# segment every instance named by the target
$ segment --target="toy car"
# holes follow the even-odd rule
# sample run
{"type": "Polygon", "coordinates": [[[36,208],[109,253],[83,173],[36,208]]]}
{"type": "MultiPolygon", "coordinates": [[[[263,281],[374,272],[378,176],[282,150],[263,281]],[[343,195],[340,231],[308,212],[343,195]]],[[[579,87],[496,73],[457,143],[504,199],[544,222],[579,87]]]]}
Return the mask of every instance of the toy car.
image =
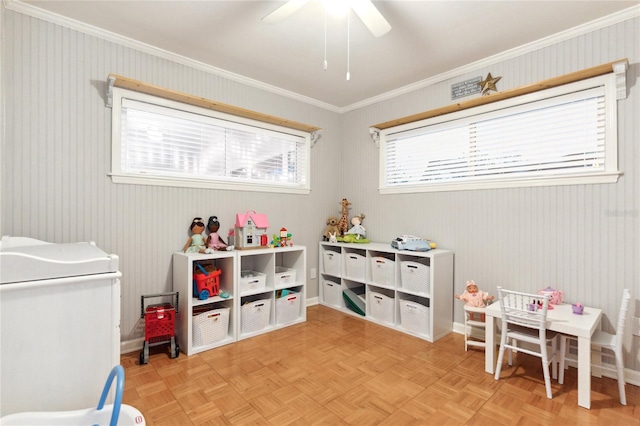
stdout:
{"type": "Polygon", "coordinates": [[[428,251],[432,248],[429,241],[419,237],[408,235],[402,235],[391,242],[391,247],[395,249],[402,250],[418,251],[422,252],[424,251],[428,251]]]}

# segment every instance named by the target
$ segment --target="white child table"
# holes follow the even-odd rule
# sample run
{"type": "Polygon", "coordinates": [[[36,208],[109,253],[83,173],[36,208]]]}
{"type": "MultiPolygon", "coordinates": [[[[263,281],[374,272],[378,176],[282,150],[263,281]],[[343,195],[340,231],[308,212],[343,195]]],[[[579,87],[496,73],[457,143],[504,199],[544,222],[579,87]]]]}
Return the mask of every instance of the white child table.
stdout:
{"type": "MultiPolygon", "coordinates": [[[[591,337],[594,331],[599,328],[602,314],[602,309],[585,307],[582,315],[573,314],[571,304],[554,305],[547,315],[548,329],[576,337],[578,341],[578,405],[590,409],[591,377],[591,337]]],[[[501,318],[500,302],[496,301],[486,308],[486,323],[485,336],[486,340],[485,357],[485,371],[494,375],[497,359],[496,345],[500,342],[496,339],[497,325],[501,318]]]]}

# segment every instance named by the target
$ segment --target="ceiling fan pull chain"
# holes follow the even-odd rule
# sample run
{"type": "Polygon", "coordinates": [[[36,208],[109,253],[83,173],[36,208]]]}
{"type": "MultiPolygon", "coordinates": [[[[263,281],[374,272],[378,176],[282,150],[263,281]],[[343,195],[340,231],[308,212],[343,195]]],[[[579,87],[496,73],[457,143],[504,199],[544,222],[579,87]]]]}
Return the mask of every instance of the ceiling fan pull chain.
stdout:
{"type": "Polygon", "coordinates": [[[325,11],[324,32],[324,61],[323,68],[324,66],[324,71],[326,71],[328,67],[327,56],[327,11],[325,7],[325,11]]]}
{"type": "Polygon", "coordinates": [[[349,10],[347,14],[347,24],[348,22],[347,29],[347,67],[346,80],[350,82],[350,20],[351,10],[349,10]]]}

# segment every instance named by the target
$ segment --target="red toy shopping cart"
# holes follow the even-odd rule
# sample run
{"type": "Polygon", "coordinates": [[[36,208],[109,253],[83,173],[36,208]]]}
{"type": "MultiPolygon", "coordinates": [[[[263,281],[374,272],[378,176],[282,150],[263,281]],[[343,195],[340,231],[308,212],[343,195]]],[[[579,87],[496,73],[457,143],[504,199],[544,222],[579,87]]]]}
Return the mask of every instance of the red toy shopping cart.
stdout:
{"type": "Polygon", "coordinates": [[[175,316],[178,312],[179,292],[168,292],[141,296],[141,316],[145,321],[145,339],[142,350],[139,356],[140,364],[147,364],[149,360],[149,351],[150,347],[170,343],[170,358],[177,358],[179,355],[179,347],[176,340],[175,331],[175,316]],[[175,305],[168,303],[162,303],[150,305],[145,308],[145,299],[170,296],[172,302],[175,295],[175,305]]]}

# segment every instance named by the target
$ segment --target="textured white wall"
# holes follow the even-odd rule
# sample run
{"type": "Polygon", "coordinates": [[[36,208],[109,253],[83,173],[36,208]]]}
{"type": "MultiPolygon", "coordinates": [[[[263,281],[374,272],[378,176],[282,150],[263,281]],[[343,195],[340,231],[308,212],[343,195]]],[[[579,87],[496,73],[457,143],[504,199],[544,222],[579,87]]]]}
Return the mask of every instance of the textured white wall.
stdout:
{"type": "MultiPolygon", "coordinates": [[[[637,83],[640,72],[640,19],[636,18],[474,70],[442,82],[342,114],[332,112],[230,80],[197,69],[14,12],[3,11],[2,95],[5,108],[5,131],[2,143],[2,234],[26,236],[54,242],[93,240],[107,252],[119,254],[123,274],[122,331],[124,340],[136,337],[141,295],[171,290],[171,254],[184,246],[192,217],[218,215],[224,228],[231,226],[236,212],[252,209],[267,214],[274,229],[285,226],[293,232],[295,243],[308,246],[308,268],[317,267],[317,245],[327,216],[339,213],[339,200],[346,196],[352,203],[352,214],[366,213],[365,225],[373,241],[387,241],[404,232],[429,237],[455,252],[455,293],[462,293],[465,280],[474,279],[485,290],[494,293],[497,284],[530,291],[550,284],[565,290],[570,299],[604,308],[604,329],[615,321],[622,288],[631,288],[634,296],[631,310],[640,316],[640,174],[640,90],[637,83]],[[627,57],[629,97],[619,102],[619,162],[624,174],[617,184],[392,195],[378,195],[378,150],[367,134],[369,125],[450,104],[450,84],[481,75],[503,76],[497,87],[504,90],[627,57]],[[110,169],[110,110],[104,106],[105,79],[110,72],[218,101],[322,127],[322,137],[312,150],[312,193],[305,196],[112,184],[107,175],[110,169]]],[[[640,339],[627,334],[627,367],[640,371],[640,339]]],[[[309,281],[308,297],[317,297],[317,280],[309,281]]],[[[462,307],[454,299],[456,322],[462,322],[462,307]]]]}
{"type": "MultiPolygon", "coordinates": [[[[268,215],[272,229],[286,228],[293,233],[294,243],[308,246],[308,263],[313,266],[317,257],[317,245],[327,216],[336,209],[326,201],[336,199],[338,175],[328,172],[327,165],[335,164],[337,147],[341,145],[339,114],[253,88],[198,70],[17,13],[5,10],[4,24],[3,91],[6,104],[6,131],[2,147],[2,235],[26,236],[53,242],[94,241],[102,250],[119,255],[122,273],[122,328],[123,341],[139,335],[140,295],[169,291],[172,287],[171,257],[173,252],[181,250],[189,235],[189,226],[193,217],[218,215],[223,229],[232,227],[236,213],[251,209],[268,215]],[[324,133],[311,151],[311,195],[296,195],[114,184],[110,181],[111,109],[105,107],[106,78],[110,72],[229,104],[321,127],[324,133]]],[[[308,298],[317,296],[317,280],[309,280],[308,298]]]]}

